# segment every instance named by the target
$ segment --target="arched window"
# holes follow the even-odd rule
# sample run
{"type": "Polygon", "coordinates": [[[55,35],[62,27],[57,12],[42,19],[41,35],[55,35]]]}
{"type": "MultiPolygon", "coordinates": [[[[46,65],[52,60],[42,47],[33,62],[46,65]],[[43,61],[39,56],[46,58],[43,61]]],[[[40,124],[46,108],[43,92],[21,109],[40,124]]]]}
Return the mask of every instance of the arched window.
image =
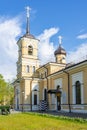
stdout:
{"type": "Polygon", "coordinates": [[[37,94],[34,94],[34,105],[37,105],[37,94]]]}
{"type": "Polygon", "coordinates": [[[79,81],[76,81],[75,87],[76,93],[76,104],[81,104],[81,85],[79,81]]]}
{"type": "Polygon", "coordinates": [[[27,65],[26,70],[27,73],[29,73],[29,65],[27,65]]]}
{"type": "Polygon", "coordinates": [[[33,73],[35,73],[35,66],[33,66],[33,73]]]}
{"type": "Polygon", "coordinates": [[[28,47],[28,55],[33,55],[33,48],[30,44],[28,47]]]}

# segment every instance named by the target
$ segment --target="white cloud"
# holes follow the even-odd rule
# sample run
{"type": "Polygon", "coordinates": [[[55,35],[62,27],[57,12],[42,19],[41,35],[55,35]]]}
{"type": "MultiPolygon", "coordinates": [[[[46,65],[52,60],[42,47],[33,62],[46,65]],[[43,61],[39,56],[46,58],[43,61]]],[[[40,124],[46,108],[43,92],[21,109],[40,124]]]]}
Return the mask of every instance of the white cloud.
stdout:
{"type": "Polygon", "coordinates": [[[87,33],[80,35],[77,36],[78,39],[87,39],[87,33]]]}
{"type": "Polygon", "coordinates": [[[70,63],[68,62],[72,62],[76,63],[84,60],[87,59],[87,43],[84,43],[82,44],[75,49],[77,50],[69,52],[67,56],[67,62],[70,63]]]}
{"type": "MultiPolygon", "coordinates": [[[[68,63],[71,62],[77,63],[86,59],[87,59],[87,43],[83,43],[81,44],[77,47],[76,48],[75,50],[68,53],[67,57],[67,61],[68,63]]],[[[87,39],[87,33],[80,35],[77,36],[77,39],[81,39],[82,40],[87,39]]]]}
{"type": "Polygon", "coordinates": [[[54,53],[55,49],[53,45],[53,42],[50,42],[50,38],[54,35],[59,31],[59,28],[52,28],[48,29],[45,29],[43,33],[38,36],[37,38],[40,39],[39,50],[39,57],[41,64],[41,65],[46,63],[50,61],[54,61],[54,53]]]}
{"type": "Polygon", "coordinates": [[[5,19],[1,17],[0,20],[1,18],[0,23],[0,72],[4,77],[6,79],[11,79],[15,77],[16,73],[16,68],[17,54],[17,50],[16,39],[21,33],[21,31],[19,19],[18,17],[14,18],[5,19]]]}

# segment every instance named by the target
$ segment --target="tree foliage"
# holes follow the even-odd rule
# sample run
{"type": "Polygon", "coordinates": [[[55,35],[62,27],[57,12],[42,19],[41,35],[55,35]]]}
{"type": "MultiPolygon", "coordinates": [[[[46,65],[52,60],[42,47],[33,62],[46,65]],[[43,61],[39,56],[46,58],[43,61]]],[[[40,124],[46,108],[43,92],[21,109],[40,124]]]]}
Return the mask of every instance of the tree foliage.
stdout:
{"type": "Polygon", "coordinates": [[[9,105],[13,104],[13,102],[14,92],[13,87],[10,82],[6,82],[1,74],[0,75],[0,104],[3,105],[9,105]]]}

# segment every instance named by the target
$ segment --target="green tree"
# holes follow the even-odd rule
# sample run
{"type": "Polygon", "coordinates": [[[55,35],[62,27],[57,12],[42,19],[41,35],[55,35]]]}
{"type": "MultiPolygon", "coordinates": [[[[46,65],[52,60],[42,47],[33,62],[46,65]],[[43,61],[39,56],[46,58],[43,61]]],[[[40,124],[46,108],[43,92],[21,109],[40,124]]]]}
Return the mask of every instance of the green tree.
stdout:
{"type": "Polygon", "coordinates": [[[13,103],[14,92],[13,87],[10,82],[6,82],[1,74],[0,75],[0,104],[3,105],[12,105],[13,103]]]}

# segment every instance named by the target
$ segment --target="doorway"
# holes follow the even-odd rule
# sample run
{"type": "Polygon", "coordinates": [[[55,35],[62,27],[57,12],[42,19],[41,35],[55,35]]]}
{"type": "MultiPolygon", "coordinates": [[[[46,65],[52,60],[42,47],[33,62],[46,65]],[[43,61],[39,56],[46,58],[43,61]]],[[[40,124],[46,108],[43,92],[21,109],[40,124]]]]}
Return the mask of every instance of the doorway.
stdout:
{"type": "Polygon", "coordinates": [[[61,109],[61,93],[57,93],[57,110],[60,111],[61,109]]]}

